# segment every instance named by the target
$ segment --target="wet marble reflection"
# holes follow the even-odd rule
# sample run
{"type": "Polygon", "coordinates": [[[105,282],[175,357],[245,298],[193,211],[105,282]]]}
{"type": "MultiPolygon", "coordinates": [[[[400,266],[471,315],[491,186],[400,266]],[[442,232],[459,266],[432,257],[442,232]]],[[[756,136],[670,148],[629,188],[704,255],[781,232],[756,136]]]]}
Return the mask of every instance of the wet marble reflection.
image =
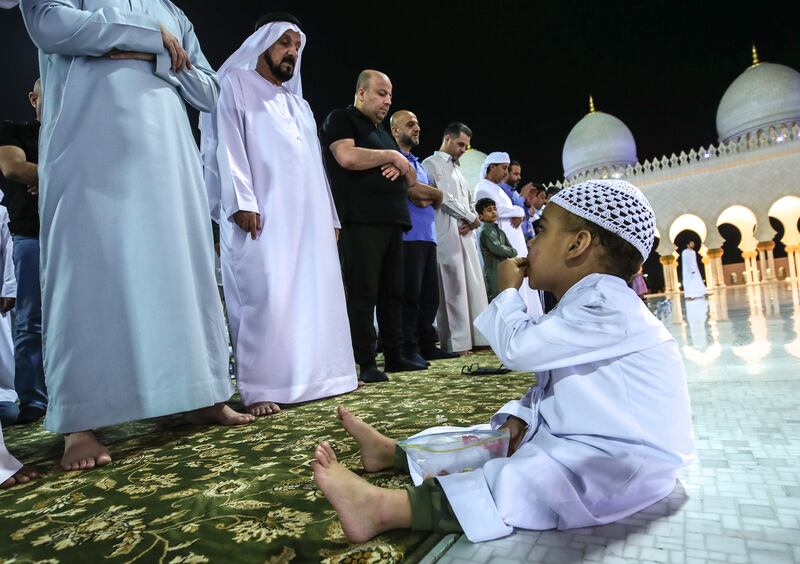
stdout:
{"type": "Polygon", "coordinates": [[[716,290],[705,298],[687,300],[681,296],[648,298],[648,306],[662,321],[679,343],[689,376],[703,380],[731,374],[761,375],[767,377],[787,377],[800,375],[800,287],[797,282],[783,282],[759,285],[733,287],[716,290]]]}

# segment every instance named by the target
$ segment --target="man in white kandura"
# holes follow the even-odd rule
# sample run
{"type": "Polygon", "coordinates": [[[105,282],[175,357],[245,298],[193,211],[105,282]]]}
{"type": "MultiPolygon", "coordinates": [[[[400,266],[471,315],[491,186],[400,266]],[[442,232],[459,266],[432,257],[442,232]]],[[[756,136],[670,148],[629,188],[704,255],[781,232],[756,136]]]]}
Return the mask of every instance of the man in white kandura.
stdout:
{"type": "Polygon", "coordinates": [[[91,3],[74,0],[22,0],[21,9],[29,35],[38,47],[44,103],[39,145],[40,253],[46,384],[50,397],[45,424],[47,430],[65,434],[65,451],[60,465],[66,470],[82,470],[109,463],[112,457],[91,430],[118,423],[195,410],[195,421],[231,425],[252,422],[253,416],[237,413],[224,403],[232,395],[223,312],[214,278],[212,238],[200,159],[186,112],[186,102],[201,111],[212,111],[218,96],[217,78],[204,56],[190,20],[168,0],[105,0],[91,3]]]}
{"type": "Polygon", "coordinates": [[[681,253],[682,282],[685,298],[692,299],[704,297],[708,292],[700,273],[695,248],[695,242],[689,241],[688,245],[681,253]]]}
{"type": "Polygon", "coordinates": [[[290,14],[279,13],[261,17],[256,30],[220,69],[219,76],[221,91],[216,113],[203,116],[203,152],[212,213],[220,224],[224,290],[236,356],[239,392],[248,411],[258,417],[280,410],[274,402],[291,404],[348,392],[358,387],[336,241],[340,225],[322,162],[315,119],[302,94],[300,67],[306,40],[298,20],[290,14]]]}
{"type": "MultiPolygon", "coordinates": [[[[526,240],[521,226],[525,218],[524,209],[513,204],[511,200],[498,184],[506,178],[510,161],[509,155],[504,152],[492,152],[487,156],[481,169],[480,179],[474,190],[474,201],[484,198],[489,198],[496,202],[498,213],[497,224],[507,236],[512,246],[516,249],[518,258],[527,257],[528,251],[526,240]]],[[[530,288],[526,279],[520,290],[521,297],[526,304],[529,315],[535,319],[543,313],[542,303],[538,291],[530,288]]]]}
{"type": "Polygon", "coordinates": [[[453,122],[445,128],[441,147],[423,162],[430,184],[443,192],[443,202],[435,214],[436,239],[441,291],[437,322],[441,346],[444,350],[467,354],[476,346],[487,346],[487,342],[473,327],[472,322],[489,305],[474,230],[481,226],[474,208],[472,193],[461,171],[459,160],[468,148],[473,131],[463,123],[453,122]]]}

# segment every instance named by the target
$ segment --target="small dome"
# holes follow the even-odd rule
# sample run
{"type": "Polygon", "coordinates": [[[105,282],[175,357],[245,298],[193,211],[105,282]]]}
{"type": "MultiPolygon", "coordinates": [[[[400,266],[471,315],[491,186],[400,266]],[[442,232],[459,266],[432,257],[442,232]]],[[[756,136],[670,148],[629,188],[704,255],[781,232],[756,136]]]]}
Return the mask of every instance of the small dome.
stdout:
{"type": "Polygon", "coordinates": [[[565,142],[562,155],[562,160],[565,178],[569,179],[581,172],[601,166],[623,166],[634,165],[637,161],[636,146],[634,138],[631,132],[623,122],[614,116],[602,112],[594,111],[588,114],[575,125],[569,134],[565,142]]]}
{"type": "Polygon", "coordinates": [[[717,110],[716,123],[720,141],[727,142],[749,132],[755,131],[762,127],[785,122],[800,121],[800,73],[787,66],[771,63],[759,63],[744,71],[729,87],[723,96],[717,110]]]}
{"type": "Polygon", "coordinates": [[[459,160],[461,171],[470,189],[474,188],[480,180],[480,171],[487,154],[473,148],[471,148],[463,154],[459,160]]]}

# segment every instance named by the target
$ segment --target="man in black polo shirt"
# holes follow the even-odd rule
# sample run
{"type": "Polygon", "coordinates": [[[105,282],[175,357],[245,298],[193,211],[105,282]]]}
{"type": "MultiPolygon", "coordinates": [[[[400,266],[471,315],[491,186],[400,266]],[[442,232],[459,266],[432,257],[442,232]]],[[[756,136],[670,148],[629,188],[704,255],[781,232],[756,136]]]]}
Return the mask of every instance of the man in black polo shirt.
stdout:
{"type": "Polygon", "coordinates": [[[327,117],[320,132],[325,162],[342,228],[340,240],[340,248],[354,356],[360,367],[359,379],[365,382],[377,382],[389,379],[375,366],[376,336],[372,318],[376,307],[385,358],[385,371],[390,372],[425,369],[426,365],[410,361],[403,356],[402,312],[404,289],[402,234],[412,227],[407,204],[408,186],[417,183],[415,170],[400,152],[393,138],[381,125],[391,107],[392,85],[385,73],[367,69],[358,76],[354,105],[332,111],[327,117]]]}
{"type": "Polygon", "coordinates": [[[39,122],[41,115],[41,87],[38,79],[28,97],[36,112],[36,121],[21,123],[5,121],[0,122],[0,188],[3,192],[2,205],[7,207],[10,220],[9,227],[13,240],[13,261],[17,284],[15,327],[15,388],[20,401],[20,411],[16,423],[30,423],[44,416],[47,406],[47,396],[43,372],[41,320],[41,298],[39,274],[39,248],[38,177],[37,173],[39,122]]]}

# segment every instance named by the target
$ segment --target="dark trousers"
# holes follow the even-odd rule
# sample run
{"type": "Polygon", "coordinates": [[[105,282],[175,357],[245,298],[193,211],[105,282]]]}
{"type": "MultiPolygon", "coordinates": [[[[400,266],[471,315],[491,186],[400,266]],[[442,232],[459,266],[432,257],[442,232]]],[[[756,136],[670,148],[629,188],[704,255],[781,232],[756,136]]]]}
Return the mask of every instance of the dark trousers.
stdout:
{"type": "Polygon", "coordinates": [[[362,367],[375,364],[376,336],[373,320],[373,315],[377,307],[377,317],[385,358],[400,357],[403,345],[402,322],[404,286],[402,226],[393,224],[370,224],[348,223],[343,225],[340,235],[340,249],[349,320],[355,361],[362,367]]]}
{"type": "Polygon", "coordinates": [[[439,291],[436,252],[436,243],[424,241],[407,241],[403,243],[405,280],[405,292],[403,312],[403,332],[406,351],[419,353],[420,349],[429,350],[435,347],[437,339],[433,325],[439,304],[439,291]]]}

